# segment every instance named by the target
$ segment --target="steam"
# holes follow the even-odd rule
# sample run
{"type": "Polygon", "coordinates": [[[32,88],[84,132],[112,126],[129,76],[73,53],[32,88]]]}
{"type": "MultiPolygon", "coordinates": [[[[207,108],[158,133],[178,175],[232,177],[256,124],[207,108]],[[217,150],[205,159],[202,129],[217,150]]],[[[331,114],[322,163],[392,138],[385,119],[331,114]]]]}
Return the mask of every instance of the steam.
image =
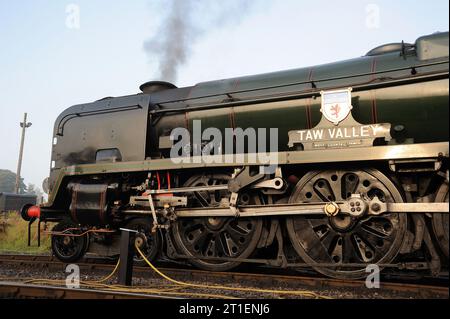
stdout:
{"type": "Polygon", "coordinates": [[[178,74],[179,67],[186,63],[190,55],[192,46],[198,38],[211,29],[225,26],[232,23],[238,23],[246,14],[249,10],[250,6],[257,1],[245,0],[229,0],[225,1],[215,0],[206,1],[196,0],[171,0],[167,1],[163,1],[168,11],[154,36],[144,43],[144,49],[151,61],[156,59],[158,66],[158,70],[157,79],[167,81],[172,83],[176,81],[178,74]]]}

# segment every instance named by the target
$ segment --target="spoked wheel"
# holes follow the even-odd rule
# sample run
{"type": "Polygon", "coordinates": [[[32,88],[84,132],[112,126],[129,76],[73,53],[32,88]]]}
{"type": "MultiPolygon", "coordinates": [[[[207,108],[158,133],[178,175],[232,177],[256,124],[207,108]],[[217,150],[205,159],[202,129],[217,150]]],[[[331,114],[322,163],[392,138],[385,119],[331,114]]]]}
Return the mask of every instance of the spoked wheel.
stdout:
{"type": "MultiPolygon", "coordinates": [[[[442,251],[447,258],[449,257],[449,214],[434,214],[432,220],[433,231],[436,238],[442,251]]],[[[440,188],[434,202],[449,202],[449,185],[444,183],[440,188]]]]}
{"type": "MultiPolygon", "coordinates": [[[[133,219],[126,224],[126,228],[138,231],[138,233],[136,236],[135,243],[140,249],[148,260],[151,261],[155,260],[160,249],[161,245],[161,237],[158,231],[154,234],[152,233],[153,221],[147,218],[136,218],[138,219],[133,219]]],[[[135,265],[142,266],[148,265],[142,257],[135,249],[134,262],[135,265]]]]}
{"type": "Polygon", "coordinates": [[[53,227],[52,231],[60,233],[63,232],[68,235],[52,235],[51,242],[52,251],[56,257],[60,260],[64,262],[75,262],[82,258],[88,249],[89,239],[87,234],[81,235],[81,230],[71,229],[77,227],[75,225],[69,222],[64,221],[59,223],[53,227]]]}
{"type": "MultiPolygon", "coordinates": [[[[188,261],[198,267],[206,270],[219,271],[225,271],[233,268],[239,265],[240,261],[231,261],[215,260],[210,257],[233,258],[248,258],[254,251],[260,238],[263,224],[261,219],[253,218],[223,218],[213,217],[209,218],[203,217],[201,218],[179,218],[172,227],[173,236],[175,244],[181,253],[193,258],[188,261]],[[201,258],[210,258],[210,259],[197,259],[194,257],[201,258]]],[[[188,201],[190,207],[219,207],[222,199],[229,199],[229,193],[226,189],[225,191],[206,191],[196,192],[189,196],[188,201]]],[[[227,184],[230,177],[227,175],[204,175],[200,176],[196,176],[188,180],[185,185],[187,187],[227,184]]],[[[251,201],[251,195],[245,194],[241,197],[246,203],[251,201]]]]}
{"type": "MultiPolygon", "coordinates": [[[[397,214],[392,213],[378,216],[366,216],[360,219],[353,218],[347,215],[339,214],[333,217],[321,216],[303,216],[291,217],[287,219],[287,228],[289,236],[295,250],[304,261],[312,266],[319,272],[331,277],[349,279],[361,278],[366,276],[365,267],[341,267],[346,264],[379,264],[390,263],[397,255],[402,244],[407,226],[407,219],[405,214],[397,214]],[[318,266],[318,264],[327,264],[327,266],[318,266]]],[[[345,200],[353,194],[359,194],[373,199],[376,195],[382,202],[402,202],[401,194],[393,183],[384,175],[376,170],[368,169],[366,170],[339,170],[317,171],[306,174],[297,184],[290,199],[290,203],[303,202],[317,202],[340,201],[345,200]]]]}

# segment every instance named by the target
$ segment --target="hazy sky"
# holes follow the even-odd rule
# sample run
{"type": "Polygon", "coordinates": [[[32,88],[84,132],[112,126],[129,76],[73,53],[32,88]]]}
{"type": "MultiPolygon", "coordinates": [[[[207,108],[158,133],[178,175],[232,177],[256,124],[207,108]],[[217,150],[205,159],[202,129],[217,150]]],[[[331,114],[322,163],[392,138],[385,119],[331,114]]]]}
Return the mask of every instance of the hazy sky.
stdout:
{"type": "MultiPolygon", "coordinates": [[[[156,77],[156,59],[144,52],[144,42],[154,36],[170,1],[139,0],[127,1],[83,0],[78,1],[32,0],[11,1],[0,0],[0,168],[16,171],[20,135],[19,123],[24,112],[28,112],[29,120],[34,124],[27,130],[22,175],[26,182],[41,185],[42,180],[48,176],[53,125],[58,114],[71,105],[93,101],[106,96],[117,96],[137,93],[139,84],[156,77]],[[79,20],[72,18],[79,9],[79,20]]],[[[410,1],[349,1],[254,0],[243,16],[216,24],[209,13],[201,10],[195,12],[195,26],[200,32],[193,43],[185,64],[181,67],[176,85],[187,86],[203,81],[308,66],[361,56],[374,47],[387,42],[414,41],[419,36],[439,31],[448,31],[448,0],[410,1]]],[[[214,0],[198,1],[200,4],[214,0]]]]}

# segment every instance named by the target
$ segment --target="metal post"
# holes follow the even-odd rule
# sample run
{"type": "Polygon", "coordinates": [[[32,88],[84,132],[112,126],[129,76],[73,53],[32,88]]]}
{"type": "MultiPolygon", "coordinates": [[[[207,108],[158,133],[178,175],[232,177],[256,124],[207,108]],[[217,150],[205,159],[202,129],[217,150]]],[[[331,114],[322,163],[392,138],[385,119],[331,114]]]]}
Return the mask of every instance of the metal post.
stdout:
{"type": "Polygon", "coordinates": [[[27,123],[27,113],[24,113],[24,121],[19,124],[22,128],[21,141],[19,153],[19,158],[17,168],[16,176],[15,189],[15,193],[18,194],[19,192],[21,169],[23,153],[25,134],[25,130],[33,124],[30,122],[27,123]]]}
{"type": "Polygon", "coordinates": [[[28,246],[31,246],[31,227],[34,222],[37,219],[33,218],[28,222],[28,246]]]}
{"type": "Polygon", "coordinates": [[[38,247],[40,247],[41,239],[40,232],[41,234],[41,219],[38,220],[37,229],[37,233],[38,247]]]}
{"type": "Polygon", "coordinates": [[[119,276],[118,280],[120,285],[131,286],[132,284],[133,261],[134,253],[135,236],[138,231],[127,229],[121,228],[120,255],[119,276]]]}

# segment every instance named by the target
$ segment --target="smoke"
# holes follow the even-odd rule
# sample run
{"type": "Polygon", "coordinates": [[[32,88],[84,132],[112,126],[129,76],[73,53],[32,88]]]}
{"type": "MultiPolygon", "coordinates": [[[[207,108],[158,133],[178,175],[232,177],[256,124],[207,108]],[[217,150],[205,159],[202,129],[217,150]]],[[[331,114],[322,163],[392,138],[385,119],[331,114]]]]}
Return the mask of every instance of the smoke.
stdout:
{"type": "Polygon", "coordinates": [[[206,1],[196,0],[161,0],[168,11],[164,17],[154,36],[148,40],[144,42],[144,49],[151,62],[156,61],[159,73],[157,79],[171,82],[175,82],[177,78],[179,67],[186,63],[191,52],[192,47],[198,38],[212,29],[239,23],[249,10],[251,6],[255,4],[258,0],[229,0],[225,1],[215,0],[206,1]]]}

